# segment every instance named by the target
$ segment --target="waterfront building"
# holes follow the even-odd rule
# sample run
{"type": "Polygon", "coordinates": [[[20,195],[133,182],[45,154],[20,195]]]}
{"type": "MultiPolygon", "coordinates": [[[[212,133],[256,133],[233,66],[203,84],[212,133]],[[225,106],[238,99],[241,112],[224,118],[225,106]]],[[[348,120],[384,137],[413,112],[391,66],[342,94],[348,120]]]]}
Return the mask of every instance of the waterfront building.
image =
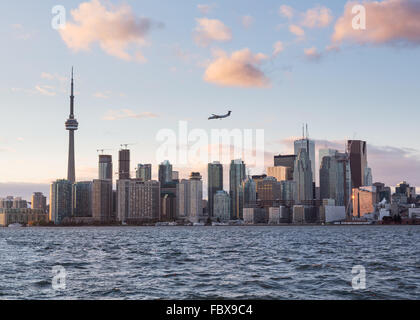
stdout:
{"type": "Polygon", "coordinates": [[[49,219],[47,214],[44,209],[16,208],[0,208],[0,227],[6,227],[11,224],[32,225],[39,225],[39,224],[43,225],[47,224],[49,219]]]}
{"type": "Polygon", "coordinates": [[[117,220],[124,223],[134,223],[155,222],[159,220],[161,199],[160,184],[158,181],[146,181],[146,182],[136,179],[117,180],[117,220]]]}
{"type": "Polygon", "coordinates": [[[98,179],[93,181],[92,188],[92,216],[94,221],[104,224],[115,222],[116,218],[114,214],[113,207],[113,189],[112,180],[102,180],[98,179]]]}
{"type": "Polygon", "coordinates": [[[72,204],[73,202],[72,211],[72,217],[92,217],[92,184],[91,180],[86,182],[78,182],[73,185],[72,204]]]}
{"type": "Polygon", "coordinates": [[[44,211],[42,212],[46,212],[47,208],[47,198],[44,196],[42,192],[36,192],[32,194],[31,207],[33,209],[40,209],[44,211]]]}
{"type": "Polygon", "coordinates": [[[230,166],[230,176],[229,174],[230,182],[230,192],[229,192],[231,200],[231,219],[242,219],[243,203],[242,183],[246,178],[246,168],[245,163],[240,159],[232,160],[230,166]]]}
{"type": "Polygon", "coordinates": [[[203,214],[203,184],[201,174],[196,172],[192,172],[189,180],[183,179],[177,186],[177,202],[178,218],[180,219],[187,220],[194,223],[204,219],[203,214]]]}
{"type": "Polygon", "coordinates": [[[362,187],[358,188],[353,188],[353,217],[360,218],[368,214],[375,212],[376,198],[377,198],[376,191],[376,187],[362,187]]]}
{"type": "Polygon", "coordinates": [[[139,164],[137,165],[136,174],[136,178],[142,181],[148,181],[152,180],[152,165],[150,164],[139,164]]]}
{"type": "Polygon", "coordinates": [[[219,191],[223,190],[223,165],[219,162],[215,161],[217,162],[209,163],[208,166],[208,209],[209,217],[213,217],[214,215],[213,204],[214,206],[214,195],[219,191]]]}
{"type": "Polygon", "coordinates": [[[230,220],[230,199],[229,195],[226,191],[222,190],[220,190],[215,193],[213,200],[214,202],[213,209],[214,207],[214,213],[213,218],[221,222],[225,222],[229,220],[230,220]]]}
{"type": "Polygon", "coordinates": [[[67,180],[57,180],[51,184],[50,191],[50,208],[49,217],[52,222],[57,225],[61,224],[66,218],[70,219],[72,215],[72,195],[73,185],[71,181],[67,180]]]}
{"type": "Polygon", "coordinates": [[[268,217],[268,212],[267,210],[263,208],[259,208],[255,207],[256,208],[243,208],[243,219],[246,224],[267,224],[269,216],[268,217]]]}

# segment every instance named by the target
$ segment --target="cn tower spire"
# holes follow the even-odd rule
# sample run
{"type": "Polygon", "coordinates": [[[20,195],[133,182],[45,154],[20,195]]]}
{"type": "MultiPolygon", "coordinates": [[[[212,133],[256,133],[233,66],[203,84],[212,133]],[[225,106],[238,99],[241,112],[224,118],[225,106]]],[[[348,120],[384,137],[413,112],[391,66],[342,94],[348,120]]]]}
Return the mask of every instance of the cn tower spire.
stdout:
{"type": "Polygon", "coordinates": [[[76,180],[75,175],[75,162],[74,139],[74,131],[78,130],[78,123],[74,116],[74,85],[73,68],[72,66],[71,80],[71,84],[70,107],[70,113],[69,118],[64,125],[69,132],[69,142],[68,165],[68,176],[67,180],[68,180],[74,184],[76,180]]]}

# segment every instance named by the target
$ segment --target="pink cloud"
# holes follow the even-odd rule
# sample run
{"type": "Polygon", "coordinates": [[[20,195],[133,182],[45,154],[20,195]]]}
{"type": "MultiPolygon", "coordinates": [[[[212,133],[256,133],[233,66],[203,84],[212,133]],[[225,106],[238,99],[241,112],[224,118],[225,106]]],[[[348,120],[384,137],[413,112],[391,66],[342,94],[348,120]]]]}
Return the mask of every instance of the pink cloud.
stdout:
{"type": "Polygon", "coordinates": [[[221,42],[226,42],[232,40],[232,34],[231,29],[227,27],[224,23],[219,20],[215,19],[201,18],[196,18],[197,25],[194,32],[195,38],[196,43],[201,46],[208,46],[212,42],[216,41],[221,42]]]}
{"type": "Polygon", "coordinates": [[[332,37],[333,42],[338,43],[348,40],[361,44],[393,44],[416,45],[420,45],[420,2],[413,0],[385,0],[381,2],[376,1],[370,2],[365,1],[361,4],[366,8],[366,30],[354,30],[352,26],[353,18],[357,15],[352,13],[353,6],[360,3],[350,1],[345,5],[344,14],[337,20],[334,33],[332,37]]]}
{"type": "Polygon", "coordinates": [[[153,24],[150,19],[137,17],[128,5],[115,6],[111,5],[106,6],[102,4],[100,0],[91,0],[93,1],[81,3],[77,9],[70,11],[74,22],[67,22],[65,27],[59,31],[62,38],[68,47],[75,51],[85,50],[89,50],[92,44],[98,43],[102,50],[112,56],[128,61],[132,60],[137,61],[144,62],[145,59],[139,50],[139,46],[143,46],[147,44],[145,37],[149,32],[153,24]],[[133,44],[135,48],[135,53],[131,54],[127,51],[133,44]]]}
{"type": "Polygon", "coordinates": [[[234,52],[229,56],[223,51],[214,52],[215,58],[207,67],[204,77],[205,81],[223,86],[242,87],[267,87],[271,83],[264,73],[260,68],[262,61],[267,59],[268,57],[262,53],[254,54],[247,48],[234,52]]]}

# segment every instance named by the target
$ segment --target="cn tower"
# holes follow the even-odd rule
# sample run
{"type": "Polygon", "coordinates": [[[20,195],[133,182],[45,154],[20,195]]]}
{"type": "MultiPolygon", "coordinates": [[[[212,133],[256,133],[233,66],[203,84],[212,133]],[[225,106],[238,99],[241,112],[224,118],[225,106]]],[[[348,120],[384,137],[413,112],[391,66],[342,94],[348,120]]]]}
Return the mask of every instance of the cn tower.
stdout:
{"type": "Polygon", "coordinates": [[[74,131],[78,130],[78,121],[74,117],[74,90],[73,71],[72,67],[71,84],[70,109],[70,114],[68,119],[65,124],[66,130],[70,131],[69,132],[69,142],[68,165],[68,176],[67,180],[73,183],[76,181],[75,174],[75,162],[74,139],[74,131]]]}

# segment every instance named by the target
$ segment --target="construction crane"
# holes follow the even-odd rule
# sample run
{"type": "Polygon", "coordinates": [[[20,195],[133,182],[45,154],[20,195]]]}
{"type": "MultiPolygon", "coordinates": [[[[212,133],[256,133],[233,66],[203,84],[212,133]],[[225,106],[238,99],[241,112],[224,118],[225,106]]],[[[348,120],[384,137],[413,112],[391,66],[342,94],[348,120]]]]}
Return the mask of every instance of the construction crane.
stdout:
{"type": "Polygon", "coordinates": [[[119,146],[123,149],[125,146],[125,149],[128,149],[128,146],[134,145],[137,143],[131,143],[127,144],[122,144],[119,146]]]}
{"type": "Polygon", "coordinates": [[[114,149],[97,149],[97,152],[102,154],[103,155],[105,151],[111,151],[114,149]]]}

